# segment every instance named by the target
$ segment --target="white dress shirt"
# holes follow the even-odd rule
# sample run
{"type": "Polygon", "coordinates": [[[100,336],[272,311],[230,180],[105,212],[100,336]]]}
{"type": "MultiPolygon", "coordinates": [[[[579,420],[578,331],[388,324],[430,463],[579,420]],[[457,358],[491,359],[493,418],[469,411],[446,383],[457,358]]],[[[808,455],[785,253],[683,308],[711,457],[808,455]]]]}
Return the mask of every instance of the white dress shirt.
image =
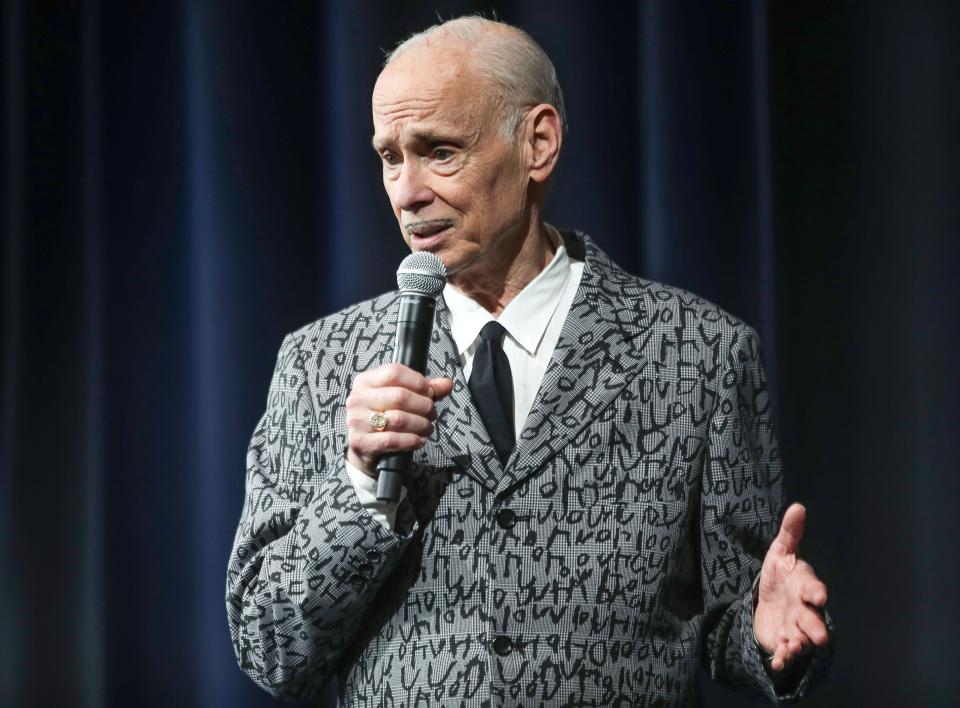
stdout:
{"type": "MultiPolygon", "coordinates": [[[[585,263],[570,258],[557,233],[549,226],[548,230],[557,248],[551,262],[503,309],[498,319],[473,300],[448,283],[443,292],[453,339],[458,351],[465,379],[469,380],[474,354],[480,342],[479,333],[485,324],[496,319],[506,330],[502,346],[510,364],[514,391],[514,435],[518,437],[533,403],[579,285],[585,263]]],[[[387,529],[393,530],[397,504],[379,502],[376,498],[376,481],[346,461],[346,469],[362,505],[387,529]]]]}

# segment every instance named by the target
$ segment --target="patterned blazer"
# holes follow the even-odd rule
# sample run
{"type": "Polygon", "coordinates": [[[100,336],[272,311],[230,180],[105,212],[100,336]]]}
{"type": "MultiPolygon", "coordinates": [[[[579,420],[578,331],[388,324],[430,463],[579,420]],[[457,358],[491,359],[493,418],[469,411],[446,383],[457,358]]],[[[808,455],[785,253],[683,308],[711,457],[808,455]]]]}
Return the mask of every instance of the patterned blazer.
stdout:
{"type": "Polygon", "coordinates": [[[747,325],[694,294],[629,275],[613,263],[588,237],[572,232],[563,234],[572,256],[586,260],[582,281],[528,419],[506,464],[502,466],[469,395],[441,299],[430,352],[428,375],[453,377],[454,392],[437,406],[436,431],[414,458],[394,531],[387,531],[361,507],[345,470],[345,400],[356,373],[391,360],[398,296],[395,291],[325,317],[287,336],[280,350],[265,413],[254,431],[247,456],[246,497],[228,568],[226,599],[230,631],[240,667],[257,683],[276,696],[308,699],[336,675],[345,706],[483,706],[487,705],[656,706],[699,705],[696,666],[730,687],[779,700],[800,696],[824,675],[833,649],[818,650],[793,693],[779,697],[764,669],[753,638],[751,588],[782,512],[781,468],[758,338],[747,325]]]}

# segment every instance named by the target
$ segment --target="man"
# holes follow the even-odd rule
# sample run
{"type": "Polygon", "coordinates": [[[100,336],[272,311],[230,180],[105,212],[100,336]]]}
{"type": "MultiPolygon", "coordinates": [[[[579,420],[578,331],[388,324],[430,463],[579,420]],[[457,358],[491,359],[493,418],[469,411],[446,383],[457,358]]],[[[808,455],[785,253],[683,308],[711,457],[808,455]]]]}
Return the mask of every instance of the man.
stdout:
{"type": "Polygon", "coordinates": [[[802,696],[826,671],[832,650],[825,614],[826,587],[796,554],[805,521],[802,506],[788,508],[778,532],[781,501],[780,467],[757,337],[748,326],[695,295],[625,274],[583,234],[558,231],[543,222],[543,206],[563,141],[564,107],[551,62],[533,40],[516,28],[478,18],[460,18],[415,35],[391,54],[373,92],[374,139],[389,200],[409,247],[438,254],[450,273],[437,316],[426,377],[390,362],[398,298],[393,292],[331,315],[288,335],[281,348],[267,406],[249,448],[246,501],[228,571],[227,600],[231,632],[240,665],[260,686],[281,697],[309,697],[337,675],[344,705],[697,705],[696,667],[732,687],[778,700],[802,696]],[[386,452],[416,451],[400,505],[379,504],[374,495],[377,459],[386,452]]]}

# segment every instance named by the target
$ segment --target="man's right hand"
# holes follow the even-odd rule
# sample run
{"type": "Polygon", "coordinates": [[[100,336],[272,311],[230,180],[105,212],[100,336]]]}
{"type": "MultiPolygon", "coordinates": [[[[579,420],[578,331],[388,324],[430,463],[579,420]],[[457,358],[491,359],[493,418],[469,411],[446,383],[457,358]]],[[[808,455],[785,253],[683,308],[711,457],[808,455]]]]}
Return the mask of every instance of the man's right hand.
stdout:
{"type": "Polygon", "coordinates": [[[376,477],[377,460],[386,453],[416,450],[423,446],[433,430],[434,402],[450,394],[454,382],[448,378],[428,379],[404,365],[391,363],[357,374],[346,403],[347,443],[347,461],[370,477],[376,477]],[[370,415],[377,410],[386,414],[387,424],[382,432],[371,428],[370,415]]]}

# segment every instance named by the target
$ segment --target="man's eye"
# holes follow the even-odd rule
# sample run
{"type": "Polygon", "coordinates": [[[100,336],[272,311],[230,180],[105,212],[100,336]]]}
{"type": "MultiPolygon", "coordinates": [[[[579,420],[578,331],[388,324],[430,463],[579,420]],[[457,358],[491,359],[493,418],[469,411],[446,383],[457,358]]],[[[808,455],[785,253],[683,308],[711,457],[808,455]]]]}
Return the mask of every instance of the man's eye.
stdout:
{"type": "Polygon", "coordinates": [[[383,153],[381,156],[384,163],[390,166],[394,166],[399,163],[395,154],[391,153],[383,153]]]}
{"type": "Polygon", "coordinates": [[[440,148],[433,151],[432,155],[434,159],[442,162],[448,160],[452,158],[454,154],[452,150],[444,149],[440,148]]]}

